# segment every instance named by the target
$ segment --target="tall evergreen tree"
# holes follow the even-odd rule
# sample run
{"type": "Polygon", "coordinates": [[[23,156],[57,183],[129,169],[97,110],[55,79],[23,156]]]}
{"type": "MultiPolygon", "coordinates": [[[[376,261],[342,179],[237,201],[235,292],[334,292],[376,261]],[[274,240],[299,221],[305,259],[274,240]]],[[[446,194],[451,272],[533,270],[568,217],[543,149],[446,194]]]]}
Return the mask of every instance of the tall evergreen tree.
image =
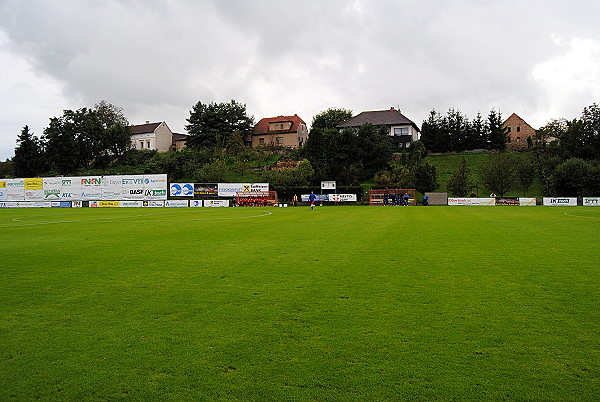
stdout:
{"type": "Polygon", "coordinates": [[[470,170],[467,165],[467,160],[462,156],[458,167],[453,173],[449,179],[447,183],[447,188],[450,193],[455,196],[462,197],[466,196],[469,192],[472,186],[469,176],[470,170]]]}
{"type": "Polygon", "coordinates": [[[45,155],[43,149],[43,145],[39,139],[33,135],[26,124],[17,139],[17,145],[15,149],[15,155],[13,159],[15,175],[19,177],[37,177],[46,170],[46,164],[45,155]]]}
{"type": "Polygon", "coordinates": [[[500,111],[491,110],[488,116],[488,127],[489,149],[496,150],[505,150],[507,146],[508,140],[508,135],[507,128],[502,126],[502,116],[500,111]]]}

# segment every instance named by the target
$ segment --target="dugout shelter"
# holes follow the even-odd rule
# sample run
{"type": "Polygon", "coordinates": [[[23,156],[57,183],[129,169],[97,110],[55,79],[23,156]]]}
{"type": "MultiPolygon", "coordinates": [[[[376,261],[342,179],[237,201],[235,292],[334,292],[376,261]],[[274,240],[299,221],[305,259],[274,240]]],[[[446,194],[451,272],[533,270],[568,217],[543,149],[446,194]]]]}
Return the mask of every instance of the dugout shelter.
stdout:
{"type": "Polygon", "coordinates": [[[374,206],[397,205],[401,205],[400,200],[406,192],[409,196],[408,205],[412,206],[416,205],[416,189],[370,189],[369,192],[369,205],[374,206]]]}
{"type": "Polygon", "coordinates": [[[237,192],[235,198],[236,206],[262,206],[260,207],[269,206],[277,206],[277,191],[261,191],[259,192],[237,192]]]}

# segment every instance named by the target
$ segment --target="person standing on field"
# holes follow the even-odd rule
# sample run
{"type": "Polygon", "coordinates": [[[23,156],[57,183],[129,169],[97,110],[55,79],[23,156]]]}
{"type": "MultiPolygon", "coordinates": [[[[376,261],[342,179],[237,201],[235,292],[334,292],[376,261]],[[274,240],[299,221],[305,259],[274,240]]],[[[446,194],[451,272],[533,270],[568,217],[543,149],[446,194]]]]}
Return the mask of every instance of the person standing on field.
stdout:
{"type": "Polygon", "coordinates": [[[313,191],[312,190],[310,196],[309,194],[310,210],[314,210],[314,208],[316,197],[313,191]]]}
{"type": "Polygon", "coordinates": [[[296,207],[297,205],[298,200],[298,196],[295,194],[294,193],[293,200],[293,206],[296,207]]]}

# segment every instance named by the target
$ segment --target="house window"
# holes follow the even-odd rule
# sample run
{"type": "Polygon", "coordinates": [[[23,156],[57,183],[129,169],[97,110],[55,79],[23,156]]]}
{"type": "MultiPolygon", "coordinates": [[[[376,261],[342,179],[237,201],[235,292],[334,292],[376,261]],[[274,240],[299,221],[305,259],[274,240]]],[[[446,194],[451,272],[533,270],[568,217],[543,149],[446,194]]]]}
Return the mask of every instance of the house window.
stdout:
{"type": "Polygon", "coordinates": [[[409,131],[408,128],[404,127],[398,127],[394,128],[394,135],[397,136],[409,135],[409,131]]]}
{"type": "Polygon", "coordinates": [[[143,149],[144,147],[144,141],[140,141],[140,149],[143,149]]]}
{"type": "Polygon", "coordinates": [[[517,126],[517,130],[515,131],[520,132],[520,126],[517,126]]]}
{"type": "Polygon", "coordinates": [[[512,132],[511,131],[511,127],[508,127],[507,130],[508,133],[512,132]]]}
{"type": "Polygon", "coordinates": [[[259,138],[259,145],[264,145],[265,141],[265,139],[263,138],[259,138]]]}
{"type": "Polygon", "coordinates": [[[278,145],[283,145],[283,137],[278,137],[276,138],[277,144],[278,145]]]}
{"type": "Polygon", "coordinates": [[[150,149],[151,147],[151,142],[149,139],[147,142],[147,148],[150,149]]]}

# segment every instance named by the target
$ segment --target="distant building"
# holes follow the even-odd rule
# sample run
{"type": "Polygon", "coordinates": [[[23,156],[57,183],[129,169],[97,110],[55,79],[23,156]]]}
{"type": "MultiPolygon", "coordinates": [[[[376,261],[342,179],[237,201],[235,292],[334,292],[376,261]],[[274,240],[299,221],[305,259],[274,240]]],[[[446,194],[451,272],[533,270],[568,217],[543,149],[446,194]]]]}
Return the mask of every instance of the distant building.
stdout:
{"type": "Polygon", "coordinates": [[[507,129],[508,138],[507,149],[523,149],[528,148],[528,142],[527,138],[531,136],[530,144],[534,143],[536,139],[536,130],[515,113],[514,113],[501,125],[507,129]]]}
{"type": "Polygon", "coordinates": [[[292,116],[281,116],[261,119],[254,127],[251,137],[251,147],[271,146],[275,146],[287,148],[297,148],[303,146],[308,138],[308,130],[305,122],[296,114],[292,116]]]}
{"type": "Polygon", "coordinates": [[[376,111],[369,111],[363,112],[352,118],[346,122],[337,126],[338,129],[342,130],[346,128],[357,128],[368,122],[375,126],[383,126],[389,129],[388,133],[391,137],[392,143],[396,148],[408,148],[411,142],[419,140],[420,131],[419,127],[412,121],[404,116],[400,111],[392,107],[388,110],[376,111]]]}
{"type": "Polygon", "coordinates": [[[184,134],[173,133],[164,121],[155,123],[146,122],[146,124],[136,125],[130,126],[131,136],[131,148],[139,150],[147,149],[150,150],[155,150],[162,153],[172,150],[179,150],[184,148],[188,136],[184,134]]]}

